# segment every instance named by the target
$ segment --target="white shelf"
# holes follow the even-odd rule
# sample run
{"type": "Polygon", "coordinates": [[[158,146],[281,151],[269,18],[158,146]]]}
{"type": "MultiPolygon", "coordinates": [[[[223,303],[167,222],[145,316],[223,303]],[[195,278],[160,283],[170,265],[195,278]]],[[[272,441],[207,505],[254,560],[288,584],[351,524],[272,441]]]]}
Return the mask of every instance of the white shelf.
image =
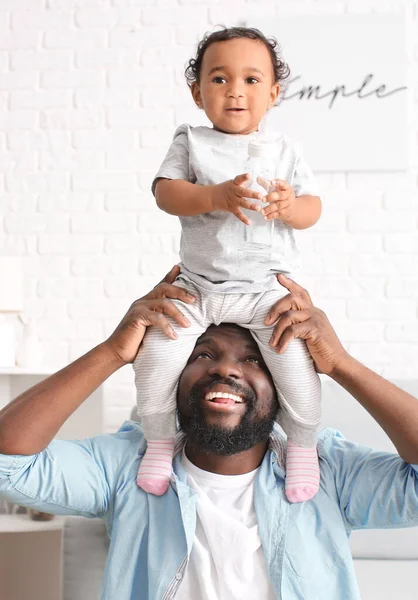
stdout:
{"type": "Polygon", "coordinates": [[[60,531],[63,529],[66,517],[56,516],[50,521],[35,521],[29,518],[28,514],[18,514],[10,515],[0,514],[0,533],[23,533],[32,532],[55,531],[60,531]]]}
{"type": "Polygon", "coordinates": [[[12,367],[0,367],[0,375],[49,375],[54,373],[59,370],[60,367],[53,368],[49,367],[30,368],[12,367]]]}

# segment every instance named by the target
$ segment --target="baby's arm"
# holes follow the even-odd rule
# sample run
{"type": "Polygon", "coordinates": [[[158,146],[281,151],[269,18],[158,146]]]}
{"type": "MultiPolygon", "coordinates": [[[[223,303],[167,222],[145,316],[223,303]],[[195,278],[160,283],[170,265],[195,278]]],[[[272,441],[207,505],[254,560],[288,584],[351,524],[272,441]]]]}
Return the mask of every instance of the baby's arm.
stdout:
{"type": "Polygon", "coordinates": [[[319,219],[321,214],[322,206],[321,200],[319,196],[304,194],[297,197],[293,188],[288,182],[281,180],[273,181],[274,186],[274,190],[265,197],[265,201],[270,203],[260,211],[265,216],[267,220],[278,219],[294,229],[305,229],[314,225],[319,219]]]}
{"type": "Polygon", "coordinates": [[[259,205],[251,202],[248,198],[261,200],[262,196],[260,193],[250,190],[246,186],[248,178],[248,174],[239,175],[232,180],[215,185],[201,185],[180,179],[173,179],[159,178],[155,186],[155,195],[158,207],[168,213],[179,216],[194,216],[218,210],[230,212],[247,225],[250,221],[241,209],[259,210],[259,205]]]}

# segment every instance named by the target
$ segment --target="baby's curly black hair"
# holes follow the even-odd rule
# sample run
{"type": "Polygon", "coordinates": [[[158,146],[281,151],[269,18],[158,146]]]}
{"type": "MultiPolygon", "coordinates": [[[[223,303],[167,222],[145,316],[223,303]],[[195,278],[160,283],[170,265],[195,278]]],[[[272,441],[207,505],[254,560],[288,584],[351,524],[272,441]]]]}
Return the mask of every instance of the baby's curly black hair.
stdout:
{"type": "Polygon", "coordinates": [[[286,62],[282,59],[280,46],[275,38],[267,38],[262,32],[255,28],[237,27],[223,27],[221,30],[211,33],[207,32],[197,46],[196,56],[190,59],[185,69],[185,75],[189,88],[195,82],[199,84],[201,68],[204,54],[208,47],[214,43],[239,38],[247,38],[261,41],[267,48],[271,57],[275,79],[275,83],[279,83],[283,90],[290,76],[290,69],[286,62]]]}

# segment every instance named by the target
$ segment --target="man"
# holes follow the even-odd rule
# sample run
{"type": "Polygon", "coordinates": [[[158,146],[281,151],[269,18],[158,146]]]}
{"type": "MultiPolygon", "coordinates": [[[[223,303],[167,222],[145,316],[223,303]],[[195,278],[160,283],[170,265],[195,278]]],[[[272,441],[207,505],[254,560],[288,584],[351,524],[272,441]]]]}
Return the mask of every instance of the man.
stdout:
{"type": "Polygon", "coordinates": [[[401,527],[418,525],[418,467],[413,465],[418,462],[418,401],[357,362],[345,352],[324,314],[313,306],[307,292],[280,274],[279,281],[291,292],[271,309],[270,320],[278,322],[271,342],[282,352],[294,337],[305,339],[318,371],[329,375],[351,393],[374,417],[395,444],[400,456],[372,451],[345,441],[337,432],[328,429],[320,435],[318,447],[321,472],[321,489],[309,503],[289,504],[284,495],[283,452],[286,444],[279,428],[273,425],[278,405],[273,386],[257,346],[247,332],[233,325],[212,326],[200,338],[179,380],[178,411],[183,434],[178,437],[172,484],[162,497],[149,495],[135,485],[135,475],[146,445],[139,425],[127,421],[117,433],[83,441],[51,441],[60,426],[96,387],[121,366],[134,360],[147,325],[156,325],[172,336],[166,315],[187,326],[180,312],[166,297],[191,301],[180,288],[170,285],[178,272],[175,268],[161,285],[143,299],[134,303],[110,338],[61,371],[21,395],[0,412],[0,494],[14,502],[48,512],[104,518],[111,540],[101,600],[201,600],[224,599],[345,600],[359,598],[348,543],[349,532],[355,528],[401,527]]]}

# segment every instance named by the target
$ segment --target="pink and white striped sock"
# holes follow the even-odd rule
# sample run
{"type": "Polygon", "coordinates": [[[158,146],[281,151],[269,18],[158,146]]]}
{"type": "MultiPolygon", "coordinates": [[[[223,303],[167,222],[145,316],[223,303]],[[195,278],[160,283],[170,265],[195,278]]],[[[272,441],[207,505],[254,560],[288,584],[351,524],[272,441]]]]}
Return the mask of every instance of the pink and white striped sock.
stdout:
{"type": "Polygon", "coordinates": [[[318,458],[316,446],[312,448],[305,448],[297,445],[288,440],[287,445],[285,491],[287,499],[292,503],[310,500],[317,492],[319,487],[320,475],[318,458]]]}
{"type": "Polygon", "coordinates": [[[147,449],[140,465],[137,476],[137,485],[142,489],[147,492],[158,496],[162,495],[167,491],[172,471],[172,462],[174,450],[174,438],[170,438],[159,440],[149,440],[147,443],[147,449]]]}

